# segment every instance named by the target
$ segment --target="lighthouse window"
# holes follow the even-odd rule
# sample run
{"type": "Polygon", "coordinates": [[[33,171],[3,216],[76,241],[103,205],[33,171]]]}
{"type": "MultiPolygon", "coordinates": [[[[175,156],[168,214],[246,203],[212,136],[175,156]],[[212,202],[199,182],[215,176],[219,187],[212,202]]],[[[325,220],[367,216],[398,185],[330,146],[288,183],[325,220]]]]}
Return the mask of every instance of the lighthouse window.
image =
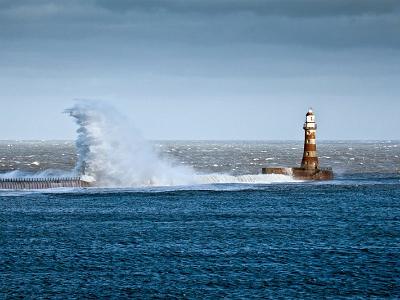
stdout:
{"type": "Polygon", "coordinates": [[[306,155],[309,156],[309,152],[307,152],[306,155]]]}
{"type": "Polygon", "coordinates": [[[310,140],[307,140],[306,143],[309,144],[310,142],[310,140]]]}

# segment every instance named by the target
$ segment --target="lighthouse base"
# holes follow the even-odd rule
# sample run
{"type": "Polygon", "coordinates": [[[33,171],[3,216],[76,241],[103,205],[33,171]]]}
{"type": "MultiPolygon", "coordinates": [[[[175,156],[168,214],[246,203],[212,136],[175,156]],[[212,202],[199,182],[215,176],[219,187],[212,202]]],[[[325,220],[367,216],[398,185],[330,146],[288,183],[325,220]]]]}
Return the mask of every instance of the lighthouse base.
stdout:
{"type": "Polygon", "coordinates": [[[333,172],[331,168],[317,169],[294,168],[273,167],[273,168],[264,167],[266,168],[262,168],[262,174],[276,174],[292,176],[294,179],[301,180],[332,180],[334,176],[333,177],[333,172]]]}

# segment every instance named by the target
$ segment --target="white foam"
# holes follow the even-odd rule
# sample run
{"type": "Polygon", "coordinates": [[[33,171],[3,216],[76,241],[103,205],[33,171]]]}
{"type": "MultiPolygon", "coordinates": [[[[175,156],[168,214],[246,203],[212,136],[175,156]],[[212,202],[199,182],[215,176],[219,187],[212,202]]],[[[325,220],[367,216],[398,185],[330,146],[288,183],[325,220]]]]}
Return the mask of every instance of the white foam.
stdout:
{"type": "Polygon", "coordinates": [[[198,184],[267,184],[276,183],[293,182],[297,182],[291,176],[275,174],[256,174],[240,175],[236,176],[225,174],[207,174],[203,175],[197,175],[196,180],[198,184]]]}

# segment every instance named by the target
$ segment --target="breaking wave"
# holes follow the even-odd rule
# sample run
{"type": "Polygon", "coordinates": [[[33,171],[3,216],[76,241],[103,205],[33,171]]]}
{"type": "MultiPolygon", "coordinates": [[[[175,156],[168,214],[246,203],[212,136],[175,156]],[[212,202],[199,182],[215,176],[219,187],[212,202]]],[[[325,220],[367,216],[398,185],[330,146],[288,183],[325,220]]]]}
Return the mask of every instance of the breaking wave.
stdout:
{"type": "Polygon", "coordinates": [[[161,159],[150,143],[146,141],[136,129],[130,120],[118,112],[112,107],[104,103],[89,101],[79,101],[76,105],[65,111],[74,118],[78,126],[76,145],[78,157],[76,172],[93,177],[99,186],[123,187],[154,185],[182,185],[194,183],[194,172],[190,167],[176,166],[171,162],[161,159]]]}
{"type": "Polygon", "coordinates": [[[193,168],[185,166],[179,166],[172,160],[161,158],[149,142],[144,139],[134,126],[131,121],[108,104],[91,101],[79,101],[71,108],[65,111],[74,119],[78,126],[76,144],[78,159],[75,170],[75,174],[83,174],[94,179],[97,186],[108,187],[170,186],[223,183],[268,183],[293,181],[291,177],[280,175],[250,175],[234,176],[223,174],[196,174],[193,168]]]}

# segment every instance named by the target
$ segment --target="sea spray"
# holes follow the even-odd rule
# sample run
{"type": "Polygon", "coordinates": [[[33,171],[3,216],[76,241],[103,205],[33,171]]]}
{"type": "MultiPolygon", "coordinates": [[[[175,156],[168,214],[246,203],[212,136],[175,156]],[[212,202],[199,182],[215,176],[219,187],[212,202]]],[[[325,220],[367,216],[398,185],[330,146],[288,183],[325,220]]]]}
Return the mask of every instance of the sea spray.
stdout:
{"type": "Polygon", "coordinates": [[[79,101],[71,108],[65,111],[75,119],[78,126],[76,143],[77,161],[74,170],[63,170],[47,169],[34,173],[21,170],[15,170],[0,174],[0,179],[51,179],[79,177],[86,182],[90,182],[91,186],[102,187],[137,187],[160,186],[184,186],[188,189],[192,186],[222,184],[263,184],[294,181],[290,176],[274,175],[251,174],[235,176],[228,174],[213,173],[209,174],[197,174],[191,167],[177,165],[173,160],[160,157],[151,144],[146,141],[135,128],[130,120],[119,113],[111,106],[102,102],[86,101],[79,101]]]}
{"type": "Polygon", "coordinates": [[[195,183],[194,171],[188,167],[176,166],[170,161],[161,158],[153,148],[140,134],[129,119],[122,115],[111,106],[102,102],[86,101],[79,101],[71,108],[66,110],[75,120],[78,126],[76,144],[78,159],[75,170],[79,173],[93,177],[96,181],[96,185],[101,186],[127,187],[163,185],[183,185],[195,183]]]}
{"type": "Polygon", "coordinates": [[[130,120],[107,103],[94,101],[79,101],[71,108],[66,110],[75,120],[78,126],[76,144],[78,159],[74,172],[85,176],[86,180],[95,179],[95,186],[108,187],[129,187],[189,185],[227,183],[256,183],[263,184],[292,181],[292,177],[280,175],[261,175],[261,174],[234,176],[227,174],[196,174],[191,167],[175,165],[170,159],[160,157],[151,144],[144,139],[130,120]]]}

